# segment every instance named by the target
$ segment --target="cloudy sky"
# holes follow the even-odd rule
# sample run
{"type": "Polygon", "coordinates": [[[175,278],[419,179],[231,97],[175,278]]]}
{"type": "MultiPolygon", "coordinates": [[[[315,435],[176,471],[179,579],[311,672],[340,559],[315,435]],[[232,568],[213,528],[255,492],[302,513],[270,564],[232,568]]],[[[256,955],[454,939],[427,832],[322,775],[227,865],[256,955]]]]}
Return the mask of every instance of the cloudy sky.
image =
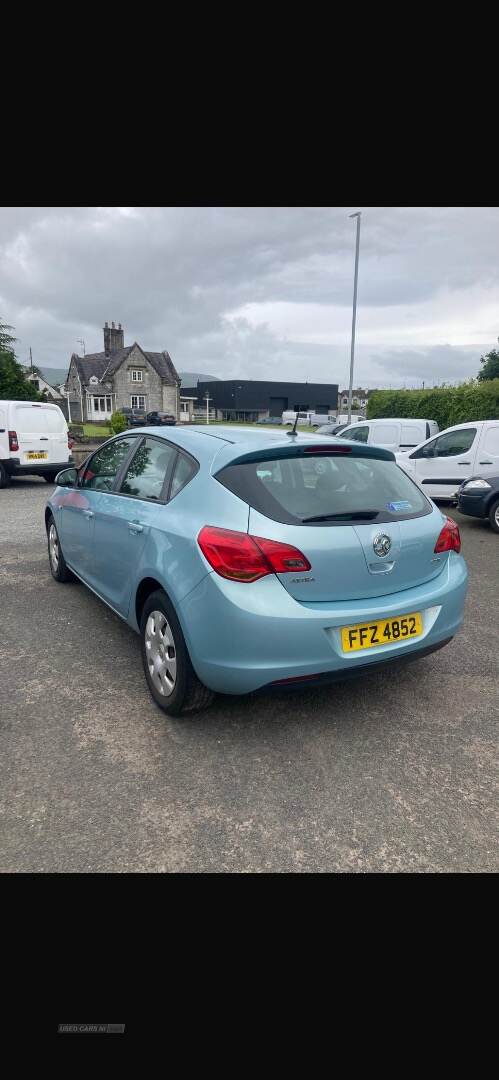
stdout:
{"type": "Polygon", "coordinates": [[[231,207],[227,208],[91,207],[9,207],[0,209],[0,318],[16,328],[18,358],[25,363],[31,345],[38,366],[67,368],[72,351],[82,352],[77,339],[84,339],[87,353],[101,350],[104,320],[123,323],[126,345],[136,340],[148,350],[168,349],[178,370],[202,372],[223,377],[304,379],[348,383],[356,222],[347,215],[362,209],[355,386],[412,386],[462,380],[478,373],[480,355],[496,344],[499,333],[499,207],[231,207]]]}

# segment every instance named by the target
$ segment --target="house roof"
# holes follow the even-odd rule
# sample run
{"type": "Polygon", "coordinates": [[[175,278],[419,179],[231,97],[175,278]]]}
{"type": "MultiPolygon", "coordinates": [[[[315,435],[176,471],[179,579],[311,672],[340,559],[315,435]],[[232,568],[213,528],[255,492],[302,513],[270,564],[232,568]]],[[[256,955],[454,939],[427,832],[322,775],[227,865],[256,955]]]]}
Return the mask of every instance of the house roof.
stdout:
{"type": "Polygon", "coordinates": [[[180,380],[172,361],[167,351],[159,352],[146,352],[136,342],[132,345],[112,352],[110,356],[106,356],[104,352],[87,354],[83,358],[74,353],[73,355],[82,384],[87,384],[93,374],[102,382],[114,374],[135,347],[137,347],[147,359],[160,377],[171,385],[180,385],[180,380]]]}

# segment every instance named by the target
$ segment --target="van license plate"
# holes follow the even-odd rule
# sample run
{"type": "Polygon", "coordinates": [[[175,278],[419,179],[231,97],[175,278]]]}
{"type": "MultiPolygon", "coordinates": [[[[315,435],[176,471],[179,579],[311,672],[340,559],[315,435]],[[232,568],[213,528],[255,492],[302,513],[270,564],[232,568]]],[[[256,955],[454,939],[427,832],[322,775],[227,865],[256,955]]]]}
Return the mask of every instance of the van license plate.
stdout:
{"type": "Polygon", "coordinates": [[[46,459],[48,456],[48,452],[26,452],[26,459],[31,460],[46,459]]]}
{"type": "Polygon", "coordinates": [[[344,652],[356,651],[382,645],[390,644],[396,641],[419,637],[423,632],[422,614],[418,612],[399,617],[369,622],[341,628],[342,646],[344,652]]]}

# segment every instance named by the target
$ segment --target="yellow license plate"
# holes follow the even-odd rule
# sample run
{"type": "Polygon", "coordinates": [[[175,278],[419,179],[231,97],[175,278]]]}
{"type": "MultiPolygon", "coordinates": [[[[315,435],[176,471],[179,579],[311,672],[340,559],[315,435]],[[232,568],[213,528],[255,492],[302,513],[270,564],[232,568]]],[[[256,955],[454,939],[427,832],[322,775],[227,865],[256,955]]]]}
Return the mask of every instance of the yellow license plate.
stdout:
{"type": "Polygon", "coordinates": [[[29,460],[42,459],[46,459],[48,456],[48,452],[27,452],[26,457],[29,460]]]}
{"type": "Polygon", "coordinates": [[[423,625],[421,613],[416,612],[404,616],[352,625],[341,629],[342,645],[343,651],[347,652],[361,650],[421,636],[423,632],[423,625]]]}

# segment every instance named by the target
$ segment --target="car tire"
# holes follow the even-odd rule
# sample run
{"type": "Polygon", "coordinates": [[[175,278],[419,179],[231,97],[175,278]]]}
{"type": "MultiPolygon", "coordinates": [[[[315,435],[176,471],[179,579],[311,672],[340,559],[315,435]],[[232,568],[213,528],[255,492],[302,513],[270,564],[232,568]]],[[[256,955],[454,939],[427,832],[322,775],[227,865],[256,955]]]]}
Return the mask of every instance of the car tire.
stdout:
{"type": "Polygon", "coordinates": [[[498,533],[499,533],[499,499],[496,499],[492,504],[489,510],[489,519],[492,529],[498,533]]]}
{"type": "Polygon", "coordinates": [[[0,463],[0,489],[4,488],[9,486],[11,482],[11,477],[2,463],[0,463]]]}
{"type": "Polygon", "coordinates": [[[163,590],[157,590],[148,597],[143,608],[140,623],[141,649],[145,677],[152,696],[160,708],[166,713],[173,716],[198,712],[209,707],[215,694],[202,684],[194,672],[180,624],[173,606],[163,590]]]}
{"type": "Polygon", "coordinates": [[[53,578],[60,583],[64,583],[75,580],[74,576],[67,566],[61,548],[57,528],[53,517],[51,514],[47,521],[47,534],[49,561],[50,568],[53,578]]]}
{"type": "Polygon", "coordinates": [[[44,476],[45,481],[48,483],[54,484],[55,483],[56,473],[45,473],[44,476]]]}

